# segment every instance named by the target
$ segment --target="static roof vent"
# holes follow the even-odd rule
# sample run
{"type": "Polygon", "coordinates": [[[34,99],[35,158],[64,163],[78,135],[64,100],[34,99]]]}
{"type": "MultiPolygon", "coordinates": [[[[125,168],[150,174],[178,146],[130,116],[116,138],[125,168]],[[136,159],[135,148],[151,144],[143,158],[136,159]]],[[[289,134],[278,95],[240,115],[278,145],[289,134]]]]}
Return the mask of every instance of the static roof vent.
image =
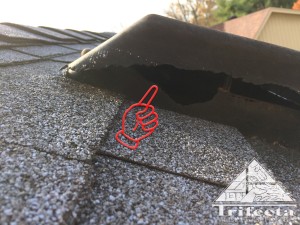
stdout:
{"type": "MultiPolygon", "coordinates": [[[[162,107],[236,126],[252,135],[261,132],[261,126],[273,126],[265,132],[271,132],[273,137],[279,138],[278,132],[282,133],[284,127],[277,121],[285,121],[286,129],[294,128],[293,132],[300,132],[300,119],[300,81],[299,72],[300,52],[253,40],[193,25],[156,15],[149,15],[142,19],[126,30],[116,35],[67,66],[65,73],[72,78],[95,85],[113,89],[121,92],[133,99],[137,96],[152,83],[159,85],[162,92],[158,94],[156,102],[162,107]],[[241,96],[244,100],[232,100],[233,96],[241,96]],[[246,121],[238,117],[247,116],[246,121]],[[249,103],[243,106],[245,100],[249,103]],[[262,121],[259,127],[257,121],[262,121]],[[225,106],[222,102],[226,102],[225,106]]],[[[300,147],[300,142],[297,134],[297,139],[300,147]]]]}

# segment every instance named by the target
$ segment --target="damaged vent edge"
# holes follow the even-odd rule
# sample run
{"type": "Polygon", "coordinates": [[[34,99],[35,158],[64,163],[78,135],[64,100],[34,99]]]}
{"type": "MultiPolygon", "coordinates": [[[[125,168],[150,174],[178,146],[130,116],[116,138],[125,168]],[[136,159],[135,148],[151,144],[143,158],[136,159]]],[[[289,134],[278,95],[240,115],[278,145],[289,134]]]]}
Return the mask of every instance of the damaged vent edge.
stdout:
{"type": "Polygon", "coordinates": [[[135,91],[131,84],[133,79],[132,74],[140,77],[152,83],[158,84],[177,104],[187,105],[201,102],[210,101],[220,89],[239,96],[255,100],[262,101],[287,107],[298,110],[300,110],[300,93],[289,88],[272,83],[258,84],[247,82],[242,78],[233,78],[232,76],[222,73],[215,73],[210,71],[196,70],[189,70],[179,69],[171,65],[159,65],[155,66],[135,65],[125,67],[121,66],[111,65],[99,70],[91,70],[87,69],[79,72],[68,67],[63,70],[63,74],[73,79],[93,85],[113,89],[130,97],[134,94],[124,90],[126,85],[129,91],[135,91]],[[119,87],[121,83],[124,87],[119,87]]]}
{"type": "Polygon", "coordinates": [[[139,65],[134,65],[129,67],[111,66],[97,70],[88,70],[73,74],[67,74],[75,80],[106,89],[125,95],[129,99],[135,101],[140,101],[139,96],[153,84],[159,85],[160,90],[154,100],[153,104],[163,109],[169,110],[183,114],[232,126],[237,128],[245,135],[249,137],[257,136],[267,139],[270,143],[277,142],[285,146],[300,149],[300,143],[299,137],[300,131],[300,106],[299,108],[300,94],[288,88],[271,84],[255,85],[251,83],[247,83],[240,79],[233,78],[223,73],[214,73],[206,71],[195,71],[178,69],[170,65],[149,66],[139,65]],[[274,90],[279,93],[280,97],[269,92],[274,92],[274,90]],[[284,98],[281,97],[284,93],[284,98]]]}

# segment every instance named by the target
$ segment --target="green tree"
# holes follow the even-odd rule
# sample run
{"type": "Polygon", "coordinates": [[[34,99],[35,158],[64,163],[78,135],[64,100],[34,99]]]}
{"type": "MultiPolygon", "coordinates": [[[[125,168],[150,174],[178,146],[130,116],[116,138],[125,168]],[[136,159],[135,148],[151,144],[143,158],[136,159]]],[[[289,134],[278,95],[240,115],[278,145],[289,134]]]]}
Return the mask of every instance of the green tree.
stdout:
{"type": "Polygon", "coordinates": [[[238,17],[266,8],[271,7],[290,8],[288,9],[292,8],[293,4],[295,0],[216,0],[216,3],[218,7],[215,13],[215,16],[221,20],[227,20],[230,18],[235,16],[238,17]]]}
{"type": "Polygon", "coordinates": [[[216,23],[215,17],[213,12],[216,8],[216,4],[215,0],[177,0],[172,3],[171,4],[169,8],[166,12],[166,14],[170,17],[186,22],[198,25],[206,26],[210,26],[216,23]]]}

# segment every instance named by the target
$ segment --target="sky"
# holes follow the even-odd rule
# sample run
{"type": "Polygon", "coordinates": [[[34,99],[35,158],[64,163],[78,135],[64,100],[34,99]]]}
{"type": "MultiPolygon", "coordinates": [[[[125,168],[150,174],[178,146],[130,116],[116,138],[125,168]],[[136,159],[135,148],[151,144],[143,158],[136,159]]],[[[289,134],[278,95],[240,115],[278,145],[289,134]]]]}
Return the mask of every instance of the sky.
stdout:
{"type": "Polygon", "coordinates": [[[8,22],[34,26],[46,26],[64,29],[88,30],[98,32],[110,31],[119,32],[132,24],[147,14],[153,14],[165,15],[165,11],[173,0],[90,0],[16,0],[1,0],[0,17],[0,22],[8,22]]]}

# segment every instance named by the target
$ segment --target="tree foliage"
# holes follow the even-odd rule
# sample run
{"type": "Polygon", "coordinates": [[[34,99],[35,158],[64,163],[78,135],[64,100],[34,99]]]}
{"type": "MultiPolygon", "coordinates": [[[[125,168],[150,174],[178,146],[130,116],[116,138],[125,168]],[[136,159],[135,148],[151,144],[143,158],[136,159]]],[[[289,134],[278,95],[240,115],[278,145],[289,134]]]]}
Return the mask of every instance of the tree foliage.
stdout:
{"type": "Polygon", "coordinates": [[[225,21],[233,17],[239,17],[265,8],[272,7],[288,8],[291,9],[295,0],[174,0],[174,1],[166,12],[167,15],[173,18],[186,22],[192,23],[197,25],[208,26],[214,25],[215,23],[225,21]]]}
{"type": "Polygon", "coordinates": [[[177,0],[171,4],[169,8],[166,12],[167,15],[173,18],[186,22],[204,26],[209,26],[215,23],[215,18],[213,12],[216,8],[216,4],[215,0],[177,0]]]}
{"type": "Polygon", "coordinates": [[[257,11],[270,7],[274,7],[287,8],[291,9],[293,4],[294,0],[217,0],[218,9],[217,9],[216,13],[216,17],[220,18],[222,20],[226,20],[234,16],[238,17],[257,11]]]}

